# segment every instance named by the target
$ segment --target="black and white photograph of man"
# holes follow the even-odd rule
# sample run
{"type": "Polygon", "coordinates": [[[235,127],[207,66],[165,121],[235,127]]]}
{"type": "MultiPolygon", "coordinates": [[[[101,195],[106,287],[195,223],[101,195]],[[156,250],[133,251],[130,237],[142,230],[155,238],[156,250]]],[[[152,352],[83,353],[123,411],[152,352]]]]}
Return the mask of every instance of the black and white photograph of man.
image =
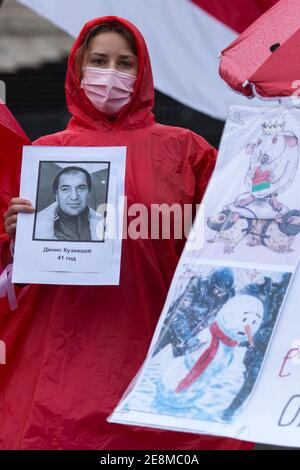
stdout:
{"type": "Polygon", "coordinates": [[[46,162],[40,162],[37,202],[37,211],[34,234],[34,240],[74,241],[79,242],[104,241],[105,215],[103,208],[107,202],[107,195],[109,175],[109,164],[79,162],[62,166],[62,163],[46,162]]]}

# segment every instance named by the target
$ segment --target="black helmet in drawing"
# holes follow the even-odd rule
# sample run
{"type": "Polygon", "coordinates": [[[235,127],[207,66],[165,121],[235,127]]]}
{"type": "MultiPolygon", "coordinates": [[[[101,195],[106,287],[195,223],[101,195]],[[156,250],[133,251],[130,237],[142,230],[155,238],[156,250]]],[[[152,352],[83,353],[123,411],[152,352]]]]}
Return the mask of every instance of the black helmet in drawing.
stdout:
{"type": "Polygon", "coordinates": [[[209,287],[211,292],[215,292],[216,291],[220,293],[222,295],[224,295],[230,292],[234,285],[234,278],[232,270],[228,268],[219,268],[217,269],[212,271],[209,277],[209,287]]]}

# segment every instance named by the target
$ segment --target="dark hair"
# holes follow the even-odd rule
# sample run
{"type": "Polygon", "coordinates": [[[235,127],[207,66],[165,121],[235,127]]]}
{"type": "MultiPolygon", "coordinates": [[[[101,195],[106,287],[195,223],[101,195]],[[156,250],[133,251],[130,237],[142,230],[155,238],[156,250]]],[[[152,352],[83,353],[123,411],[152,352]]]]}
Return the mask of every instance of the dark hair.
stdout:
{"type": "Polygon", "coordinates": [[[59,181],[60,177],[64,174],[81,172],[85,174],[89,191],[90,192],[92,188],[92,180],[91,176],[89,172],[83,168],[74,166],[70,166],[63,169],[56,175],[53,184],[53,192],[56,193],[58,189],[59,181]]]}
{"type": "Polygon", "coordinates": [[[133,53],[137,56],[137,48],[135,39],[132,33],[124,26],[120,22],[116,21],[107,21],[100,24],[96,25],[88,31],[81,45],[77,50],[75,58],[76,62],[76,69],[78,77],[81,78],[82,74],[82,64],[84,55],[88,49],[91,42],[97,35],[106,32],[115,32],[119,34],[124,37],[127,41],[133,53]]]}

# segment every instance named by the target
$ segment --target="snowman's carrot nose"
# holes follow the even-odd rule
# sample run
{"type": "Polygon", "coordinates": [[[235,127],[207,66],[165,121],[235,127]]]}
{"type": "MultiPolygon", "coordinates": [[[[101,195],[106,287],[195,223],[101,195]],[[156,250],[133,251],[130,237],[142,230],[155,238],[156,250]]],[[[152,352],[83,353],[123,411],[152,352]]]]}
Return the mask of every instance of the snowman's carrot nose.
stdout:
{"type": "Polygon", "coordinates": [[[251,327],[248,323],[248,325],[246,325],[244,329],[246,334],[251,347],[255,346],[254,345],[253,337],[251,327]]]}

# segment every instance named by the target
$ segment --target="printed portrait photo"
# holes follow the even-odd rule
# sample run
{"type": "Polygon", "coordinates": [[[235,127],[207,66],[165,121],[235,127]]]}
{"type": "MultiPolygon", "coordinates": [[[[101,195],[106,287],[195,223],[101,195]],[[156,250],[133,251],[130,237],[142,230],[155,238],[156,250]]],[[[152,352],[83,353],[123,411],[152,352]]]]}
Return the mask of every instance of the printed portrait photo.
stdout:
{"type": "Polygon", "coordinates": [[[39,172],[33,240],[49,240],[75,242],[104,242],[106,208],[108,193],[110,164],[93,162],[60,162],[40,161],[39,172]]]}

